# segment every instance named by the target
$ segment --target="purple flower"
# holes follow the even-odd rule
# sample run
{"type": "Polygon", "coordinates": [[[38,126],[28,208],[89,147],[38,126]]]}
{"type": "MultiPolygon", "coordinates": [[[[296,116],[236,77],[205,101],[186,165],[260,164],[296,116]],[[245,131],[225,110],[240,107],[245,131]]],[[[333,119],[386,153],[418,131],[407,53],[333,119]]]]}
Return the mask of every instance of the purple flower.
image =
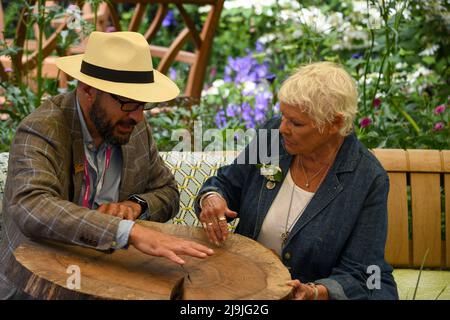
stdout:
{"type": "Polygon", "coordinates": [[[381,103],[381,99],[377,98],[376,97],[373,101],[373,106],[376,110],[377,109],[380,107],[381,103]]]}
{"type": "Polygon", "coordinates": [[[79,7],[75,4],[70,4],[67,8],[68,11],[75,11],[79,10],[79,7]]]}
{"type": "Polygon", "coordinates": [[[226,115],[229,117],[235,117],[237,115],[239,108],[239,106],[235,104],[231,104],[227,106],[226,111],[226,115]]]}
{"type": "Polygon", "coordinates": [[[249,103],[248,102],[244,102],[241,106],[242,114],[242,118],[244,119],[246,128],[248,129],[250,128],[254,128],[255,126],[255,124],[252,109],[249,103]]]}
{"type": "Polygon", "coordinates": [[[354,53],[356,54],[352,54],[351,58],[354,59],[358,59],[362,58],[363,55],[360,53],[354,53]]]}
{"type": "Polygon", "coordinates": [[[272,84],[276,78],[276,75],[271,73],[269,73],[266,77],[267,81],[271,83],[272,84]]]}
{"type": "Polygon", "coordinates": [[[172,81],[175,81],[177,77],[177,72],[175,68],[170,68],[169,71],[169,76],[172,81]]]}
{"type": "Polygon", "coordinates": [[[108,32],[115,32],[116,30],[117,29],[113,26],[108,26],[105,31],[108,32]]]}
{"type": "Polygon", "coordinates": [[[263,110],[263,111],[267,110],[269,103],[272,99],[272,93],[267,91],[263,91],[265,92],[259,92],[255,97],[255,109],[259,110],[263,110]]]}
{"type": "Polygon", "coordinates": [[[434,126],[433,131],[437,132],[442,130],[443,129],[445,125],[444,122],[437,122],[434,126]]]}
{"type": "Polygon", "coordinates": [[[216,114],[215,118],[215,122],[218,128],[221,129],[225,127],[227,123],[226,122],[225,112],[222,110],[221,110],[216,114]]]}
{"type": "Polygon", "coordinates": [[[231,70],[235,72],[235,77],[234,82],[238,84],[247,81],[251,81],[255,82],[256,78],[255,76],[251,74],[251,68],[253,63],[252,59],[254,59],[250,56],[246,56],[244,57],[239,57],[235,59],[231,57],[228,58],[228,65],[231,69],[231,70]]]}
{"type": "Polygon", "coordinates": [[[169,10],[162,23],[162,26],[165,27],[176,26],[177,23],[172,10],[169,10]]]}
{"type": "Polygon", "coordinates": [[[9,73],[13,71],[12,68],[6,67],[8,68],[4,68],[4,71],[7,73],[9,73]]]}
{"type": "Polygon", "coordinates": [[[264,78],[266,78],[269,73],[269,67],[267,63],[262,63],[264,64],[258,64],[254,65],[254,69],[256,74],[258,78],[257,80],[264,78]]]}
{"type": "Polygon", "coordinates": [[[369,126],[370,124],[371,126],[372,121],[369,117],[365,117],[361,119],[359,123],[361,128],[365,128],[369,126]]]}
{"type": "Polygon", "coordinates": [[[263,43],[262,43],[259,41],[257,41],[255,45],[255,48],[256,52],[260,53],[264,51],[265,48],[264,47],[263,43]]]}
{"type": "Polygon", "coordinates": [[[446,106],[443,104],[438,106],[434,109],[434,114],[438,115],[442,113],[446,110],[446,106]]]}
{"type": "Polygon", "coordinates": [[[237,84],[243,83],[247,81],[256,82],[260,79],[266,76],[268,72],[268,66],[265,64],[259,64],[250,52],[247,56],[234,58],[228,56],[228,63],[225,69],[225,75],[230,77],[234,74],[234,82],[237,84]]]}
{"type": "Polygon", "coordinates": [[[269,101],[271,100],[272,96],[269,92],[260,92],[262,93],[258,93],[255,97],[255,103],[254,118],[256,123],[260,124],[264,122],[266,117],[267,107],[268,109],[269,101]]]}
{"type": "Polygon", "coordinates": [[[232,82],[232,76],[231,78],[232,73],[232,69],[228,66],[226,66],[224,70],[224,78],[223,80],[228,83],[231,82],[232,82]]]}

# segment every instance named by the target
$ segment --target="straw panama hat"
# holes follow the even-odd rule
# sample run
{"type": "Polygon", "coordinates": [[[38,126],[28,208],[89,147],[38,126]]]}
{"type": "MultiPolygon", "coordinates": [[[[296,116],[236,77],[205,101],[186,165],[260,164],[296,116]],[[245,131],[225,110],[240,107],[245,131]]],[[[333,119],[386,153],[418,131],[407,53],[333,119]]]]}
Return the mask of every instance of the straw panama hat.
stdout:
{"type": "Polygon", "coordinates": [[[90,34],[84,54],[75,55],[57,58],[56,63],[57,67],[72,77],[102,91],[122,96],[131,99],[144,102],[159,102],[171,100],[177,96],[180,91],[176,84],[163,74],[153,68],[149,44],[142,34],[134,32],[115,32],[107,33],[94,31],[90,34]]]}

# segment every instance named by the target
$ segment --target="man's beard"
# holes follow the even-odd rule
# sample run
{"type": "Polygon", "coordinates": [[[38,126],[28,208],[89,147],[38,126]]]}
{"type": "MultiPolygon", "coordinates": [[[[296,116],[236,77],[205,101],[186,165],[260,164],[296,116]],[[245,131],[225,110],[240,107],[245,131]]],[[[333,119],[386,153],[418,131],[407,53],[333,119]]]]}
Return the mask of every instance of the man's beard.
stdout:
{"type": "Polygon", "coordinates": [[[112,145],[123,145],[128,143],[132,132],[126,134],[118,135],[114,135],[114,130],[115,126],[120,125],[128,126],[137,124],[133,119],[123,120],[119,121],[115,124],[108,120],[108,116],[106,111],[101,107],[98,101],[98,96],[93,105],[89,113],[89,115],[91,120],[94,124],[98,132],[104,141],[112,145]]]}

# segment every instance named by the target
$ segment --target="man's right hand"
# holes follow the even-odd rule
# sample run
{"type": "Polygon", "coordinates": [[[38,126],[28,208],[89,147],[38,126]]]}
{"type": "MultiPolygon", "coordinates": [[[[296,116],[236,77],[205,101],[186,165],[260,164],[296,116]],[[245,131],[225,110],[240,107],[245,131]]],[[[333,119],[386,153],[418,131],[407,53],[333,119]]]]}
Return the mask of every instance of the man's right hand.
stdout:
{"type": "Polygon", "coordinates": [[[218,246],[226,240],[228,236],[228,227],[226,218],[237,218],[238,213],[229,209],[226,202],[224,198],[218,195],[213,194],[206,197],[202,202],[202,211],[200,212],[199,219],[202,223],[206,231],[209,241],[214,244],[218,246]]]}
{"type": "Polygon", "coordinates": [[[186,262],[178,255],[187,255],[199,258],[205,258],[214,254],[213,250],[205,246],[195,242],[183,239],[156,231],[137,224],[135,224],[130,231],[129,244],[134,246],[135,248],[144,253],[149,255],[168,258],[170,260],[178,264],[182,265],[186,262]]]}

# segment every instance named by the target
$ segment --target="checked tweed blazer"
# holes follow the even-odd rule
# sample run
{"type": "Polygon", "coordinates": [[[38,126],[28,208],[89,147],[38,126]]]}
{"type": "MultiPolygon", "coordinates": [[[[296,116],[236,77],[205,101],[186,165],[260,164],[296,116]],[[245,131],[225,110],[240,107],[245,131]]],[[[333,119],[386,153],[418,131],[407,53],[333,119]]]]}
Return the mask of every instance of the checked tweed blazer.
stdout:
{"type": "MultiPolygon", "coordinates": [[[[12,253],[18,245],[27,238],[44,238],[101,250],[110,250],[115,239],[120,218],[100,213],[77,205],[83,181],[84,171],[84,149],[80,122],[76,108],[75,92],[70,92],[50,99],[23,120],[17,130],[10,152],[3,204],[3,233],[0,248],[0,289],[6,280],[4,276],[7,266],[13,261],[12,253]]],[[[179,211],[179,194],[175,179],[159,155],[148,124],[143,121],[135,127],[128,144],[122,146],[123,164],[119,197],[119,201],[126,200],[131,194],[137,194],[146,200],[149,205],[150,220],[164,222],[173,217],[179,211]]]]}

